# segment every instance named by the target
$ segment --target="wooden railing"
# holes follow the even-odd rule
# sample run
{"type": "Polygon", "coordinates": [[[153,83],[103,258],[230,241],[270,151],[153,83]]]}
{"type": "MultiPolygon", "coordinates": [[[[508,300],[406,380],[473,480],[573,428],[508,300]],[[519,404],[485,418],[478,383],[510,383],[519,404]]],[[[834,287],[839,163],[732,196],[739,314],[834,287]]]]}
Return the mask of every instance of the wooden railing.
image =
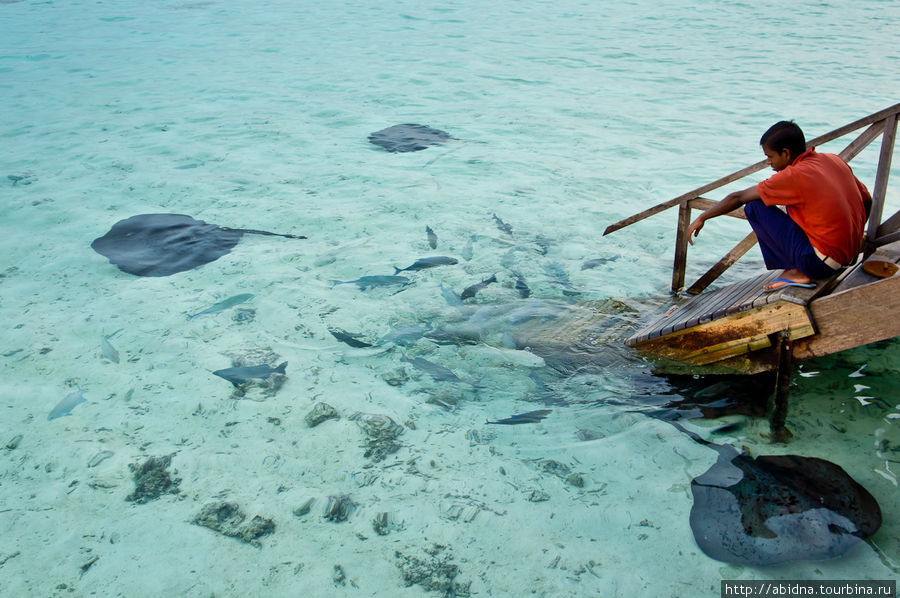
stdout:
{"type": "MultiPolygon", "coordinates": [[[[900,109],[900,103],[848,124],[807,142],[807,147],[813,147],[837,139],[862,128],[868,127],[839,154],[848,163],[878,137],[882,137],[881,147],[872,194],[873,202],[868,222],[863,249],[866,255],[872,253],[877,247],[900,239],[900,210],[882,222],[882,217],[900,109]]],[[[679,292],[684,286],[688,244],[687,228],[691,222],[692,209],[704,210],[715,203],[702,195],[743,178],[765,168],[767,163],[763,160],[608,226],[604,232],[605,235],[678,205],[677,229],[672,284],[672,292],[679,292]]],[[[756,235],[751,232],[692,285],[688,288],[687,293],[699,294],[756,244],[756,235]]],[[[732,217],[745,218],[742,208],[727,214],[732,217]]]]}

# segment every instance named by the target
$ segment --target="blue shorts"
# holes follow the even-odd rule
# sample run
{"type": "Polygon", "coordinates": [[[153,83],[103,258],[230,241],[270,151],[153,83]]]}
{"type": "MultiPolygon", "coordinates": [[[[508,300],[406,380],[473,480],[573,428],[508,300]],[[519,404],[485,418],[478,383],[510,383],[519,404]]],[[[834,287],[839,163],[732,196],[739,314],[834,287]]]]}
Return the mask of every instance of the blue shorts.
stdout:
{"type": "Polygon", "coordinates": [[[757,237],[767,269],[797,269],[813,279],[827,278],[839,271],[827,266],[816,254],[806,234],[787,213],[774,206],[766,206],[762,200],[755,200],[744,204],[744,211],[757,237]]]}

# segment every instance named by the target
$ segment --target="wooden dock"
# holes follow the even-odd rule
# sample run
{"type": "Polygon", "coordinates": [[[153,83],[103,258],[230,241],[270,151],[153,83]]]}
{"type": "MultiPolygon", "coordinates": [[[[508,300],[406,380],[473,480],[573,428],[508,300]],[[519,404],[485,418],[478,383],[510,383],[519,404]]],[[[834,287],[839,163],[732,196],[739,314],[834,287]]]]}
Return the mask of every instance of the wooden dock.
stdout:
{"type": "MultiPolygon", "coordinates": [[[[881,146],[874,184],[868,185],[872,192],[872,204],[859,263],[810,289],[790,287],[766,293],[762,287],[782,272],[773,271],[709,292],[703,291],[757,242],[752,232],[685,291],[691,298],[679,297],[675,305],[646,317],[624,343],[657,357],[659,370],[705,373],[755,373],[779,368],[798,360],[825,355],[900,335],[900,273],[881,279],[867,273],[862,266],[868,261],[900,262],[900,209],[887,219],[882,218],[900,107],[899,103],[809,141],[808,147],[831,141],[859,129],[864,129],[839,155],[848,162],[881,136],[881,146]]],[[[678,213],[672,291],[678,294],[684,287],[688,245],[687,231],[693,209],[704,209],[714,203],[700,195],[761,170],[767,165],[763,160],[607,227],[605,235],[677,205],[678,213]]],[[[744,219],[743,210],[736,210],[728,216],[744,219]]]]}
{"type": "MultiPolygon", "coordinates": [[[[629,346],[689,366],[715,366],[710,371],[754,373],[775,369],[778,363],[777,341],[785,337],[793,342],[793,360],[800,360],[821,356],[900,335],[900,319],[896,314],[900,297],[900,273],[886,278],[878,278],[865,272],[861,263],[830,279],[819,282],[815,289],[789,287],[770,292],[763,291],[763,286],[778,275],[779,271],[768,272],[756,277],[687,299],[674,306],[650,315],[625,342],[629,346]]],[[[867,261],[885,261],[900,264],[900,241],[877,250],[867,261]]],[[[661,369],[684,370],[678,366],[661,362],[661,369]]],[[[688,367],[688,371],[703,372],[703,367],[688,367]]]]}

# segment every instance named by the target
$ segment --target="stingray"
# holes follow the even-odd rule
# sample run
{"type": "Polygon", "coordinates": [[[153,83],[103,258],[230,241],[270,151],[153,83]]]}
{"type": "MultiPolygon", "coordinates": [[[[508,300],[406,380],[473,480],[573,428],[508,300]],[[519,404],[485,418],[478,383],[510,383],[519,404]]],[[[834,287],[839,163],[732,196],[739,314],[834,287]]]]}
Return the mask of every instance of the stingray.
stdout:
{"type": "Polygon", "coordinates": [[[182,214],[141,214],[119,221],[103,236],[94,240],[90,247],[106,257],[122,271],[139,276],[160,277],[192,269],[213,261],[230,252],[238,243],[244,234],[256,234],[301,239],[305,237],[247,229],[235,229],[204,222],[182,214]]]}
{"type": "Polygon", "coordinates": [[[434,145],[439,145],[451,139],[450,135],[446,132],[423,125],[415,124],[401,124],[392,126],[370,134],[368,138],[370,142],[394,153],[420,151],[434,145]]]}
{"type": "Polygon", "coordinates": [[[753,458],[730,447],[703,442],[719,451],[719,459],[710,469],[692,481],[691,486],[694,502],[690,515],[690,524],[697,544],[709,557],[725,562],[755,566],[764,566],[803,560],[822,560],[840,557],[859,542],[875,533],[883,522],[879,505],[869,492],[839,466],[823,459],[793,455],[764,455],[753,458]]]}

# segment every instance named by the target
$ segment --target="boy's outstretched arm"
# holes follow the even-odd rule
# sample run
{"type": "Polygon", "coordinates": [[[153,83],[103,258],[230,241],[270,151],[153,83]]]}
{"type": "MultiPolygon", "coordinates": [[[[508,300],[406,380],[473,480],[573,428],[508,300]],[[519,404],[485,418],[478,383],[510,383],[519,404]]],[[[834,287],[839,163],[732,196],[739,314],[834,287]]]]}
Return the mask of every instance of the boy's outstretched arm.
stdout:
{"type": "Polygon", "coordinates": [[[693,245],[693,238],[697,236],[702,228],[706,220],[728,213],[740,207],[746,203],[760,198],[755,185],[742,190],[731,193],[724,198],[719,202],[702,213],[692,222],[687,230],[689,244],[693,245]]]}

